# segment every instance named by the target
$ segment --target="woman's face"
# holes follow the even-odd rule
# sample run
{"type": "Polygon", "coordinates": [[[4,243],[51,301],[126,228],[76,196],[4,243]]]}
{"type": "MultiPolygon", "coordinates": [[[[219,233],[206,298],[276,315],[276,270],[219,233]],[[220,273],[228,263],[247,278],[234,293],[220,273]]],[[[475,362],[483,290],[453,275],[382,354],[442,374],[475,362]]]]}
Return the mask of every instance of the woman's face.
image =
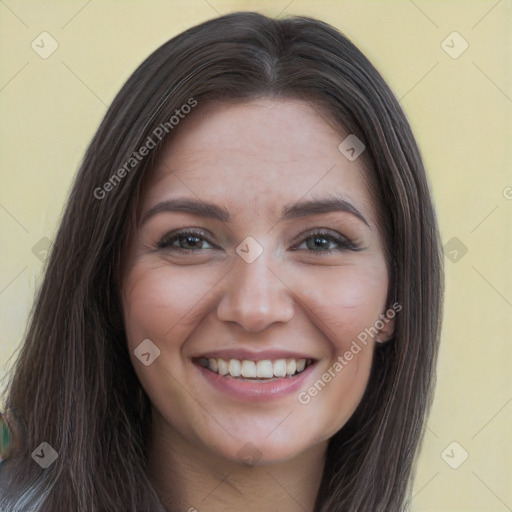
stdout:
{"type": "Polygon", "coordinates": [[[201,107],[182,122],[162,154],[143,194],[141,219],[128,251],[122,289],[124,315],[130,355],[136,372],[151,401],[158,428],[176,442],[228,460],[265,463],[289,460],[331,438],[347,421],[359,403],[368,380],[375,340],[386,341],[392,328],[392,320],[376,335],[372,329],[386,310],[388,280],[382,235],[378,227],[379,211],[367,188],[362,158],[350,161],[337,148],[347,134],[339,134],[310,104],[297,100],[261,100],[201,107]]]}

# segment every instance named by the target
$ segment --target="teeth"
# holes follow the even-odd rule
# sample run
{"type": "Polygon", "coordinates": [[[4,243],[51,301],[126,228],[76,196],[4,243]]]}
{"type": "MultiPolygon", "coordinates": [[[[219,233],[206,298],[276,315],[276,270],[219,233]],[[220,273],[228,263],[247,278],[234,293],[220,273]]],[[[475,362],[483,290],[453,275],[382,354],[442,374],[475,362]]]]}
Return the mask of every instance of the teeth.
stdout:
{"type": "MultiPolygon", "coordinates": [[[[221,375],[227,375],[229,372],[229,368],[228,364],[225,360],[221,359],[219,359],[217,360],[218,364],[218,373],[221,375]]],[[[213,372],[213,369],[211,365],[209,365],[209,367],[213,372]]]]}
{"type": "Polygon", "coordinates": [[[229,362],[229,374],[234,377],[239,377],[241,374],[241,363],[240,361],[235,359],[231,359],[229,362]]]}
{"type": "Polygon", "coordinates": [[[253,361],[245,360],[242,361],[241,370],[241,375],[246,378],[252,378],[256,377],[257,372],[256,365],[253,361]]]}
{"type": "Polygon", "coordinates": [[[304,370],[313,361],[304,359],[278,359],[273,361],[269,360],[262,360],[258,361],[231,359],[227,360],[220,358],[201,358],[199,363],[212,371],[221,375],[241,378],[254,379],[270,379],[276,377],[283,377],[296,375],[304,370]]]}
{"type": "Polygon", "coordinates": [[[296,372],[297,368],[297,365],[295,359],[288,359],[287,361],[286,372],[288,375],[292,375],[296,372]]]}
{"type": "Polygon", "coordinates": [[[285,377],[286,375],[286,360],[284,359],[280,359],[275,361],[273,365],[274,371],[274,376],[279,377],[285,377]]]}
{"type": "Polygon", "coordinates": [[[257,362],[256,369],[257,377],[260,378],[272,378],[274,374],[273,366],[271,361],[269,360],[263,360],[257,362]]]}

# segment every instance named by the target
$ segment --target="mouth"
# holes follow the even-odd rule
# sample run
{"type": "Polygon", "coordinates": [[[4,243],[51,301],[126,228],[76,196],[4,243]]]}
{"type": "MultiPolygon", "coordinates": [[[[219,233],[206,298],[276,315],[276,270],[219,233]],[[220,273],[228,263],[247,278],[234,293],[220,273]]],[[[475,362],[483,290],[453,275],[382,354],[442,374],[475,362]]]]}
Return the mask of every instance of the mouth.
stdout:
{"type": "Polygon", "coordinates": [[[198,357],[193,359],[194,363],[213,373],[229,379],[234,379],[243,381],[260,382],[269,382],[283,378],[290,379],[295,378],[303,372],[310,366],[315,363],[315,360],[302,358],[302,359],[289,358],[253,360],[245,359],[229,359],[209,357],[198,357]]]}

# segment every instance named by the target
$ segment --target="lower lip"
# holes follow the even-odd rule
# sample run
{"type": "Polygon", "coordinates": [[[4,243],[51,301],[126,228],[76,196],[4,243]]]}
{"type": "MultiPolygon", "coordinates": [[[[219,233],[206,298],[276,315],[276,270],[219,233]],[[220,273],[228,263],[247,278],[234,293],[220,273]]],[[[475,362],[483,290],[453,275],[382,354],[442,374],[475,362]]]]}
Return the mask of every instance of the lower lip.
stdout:
{"type": "Polygon", "coordinates": [[[233,397],[247,401],[265,401],[280,398],[291,393],[296,392],[303,386],[305,381],[314,369],[316,363],[312,363],[303,371],[294,377],[289,377],[279,378],[268,382],[252,380],[244,380],[236,378],[222,376],[207,369],[199,364],[195,364],[201,374],[211,385],[233,397]]]}

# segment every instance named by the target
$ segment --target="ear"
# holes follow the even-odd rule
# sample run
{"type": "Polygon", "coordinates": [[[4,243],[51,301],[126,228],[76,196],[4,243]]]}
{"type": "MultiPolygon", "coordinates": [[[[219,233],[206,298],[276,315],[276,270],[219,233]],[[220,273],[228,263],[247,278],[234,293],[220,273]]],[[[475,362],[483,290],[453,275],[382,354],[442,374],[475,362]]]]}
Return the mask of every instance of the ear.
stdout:
{"type": "Polygon", "coordinates": [[[375,337],[375,341],[378,343],[384,343],[388,341],[393,338],[395,327],[395,321],[396,313],[402,308],[396,303],[380,315],[379,319],[376,323],[376,325],[379,329],[378,333],[375,337]]]}

